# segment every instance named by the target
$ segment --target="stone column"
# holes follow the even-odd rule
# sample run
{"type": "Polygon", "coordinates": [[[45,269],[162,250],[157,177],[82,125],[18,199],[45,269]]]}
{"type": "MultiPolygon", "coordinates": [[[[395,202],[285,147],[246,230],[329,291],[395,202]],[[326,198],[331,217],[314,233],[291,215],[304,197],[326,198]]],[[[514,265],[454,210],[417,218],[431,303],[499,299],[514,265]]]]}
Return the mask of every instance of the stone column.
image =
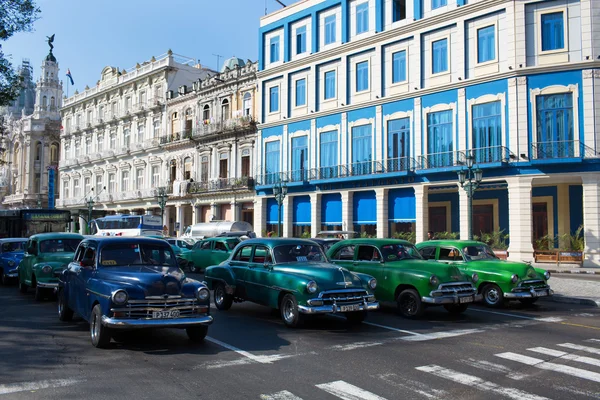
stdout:
{"type": "Polygon", "coordinates": [[[416,242],[418,243],[423,241],[427,239],[427,232],[429,228],[428,209],[428,185],[420,185],[414,187],[415,192],[416,210],[416,242]]]}
{"type": "Polygon", "coordinates": [[[254,203],[254,222],[253,226],[257,237],[262,237],[264,231],[266,231],[266,215],[267,197],[256,197],[254,203]]]}
{"type": "Polygon", "coordinates": [[[599,207],[600,197],[600,177],[596,174],[591,174],[582,176],[583,184],[583,213],[584,235],[585,244],[584,253],[584,267],[600,267],[600,211],[599,207]]]}
{"type": "Polygon", "coordinates": [[[294,232],[293,229],[293,196],[286,196],[282,204],[282,229],[283,235],[280,237],[293,237],[294,232]]]}
{"type": "Polygon", "coordinates": [[[170,222],[170,212],[171,208],[170,206],[166,206],[164,210],[164,216],[163,225],[166,225],[168,229],[168,236],[170,236],[172,231],[172,228],[170,222]]]}
{"type": "Polygon", "coordinates": [[[341,192],[342,210],[342,230],[350,231],[354,230],[353,221],[353,193],[348,191],[341,192]]]}
{"type": "MultiPolygon", "coordinates": [[[[558,221],[558,232],[554,232],[560,236],[561,238],[564,233],[570,233],[571,229],[570,222],[570,218],[562,217],[570,215],[570,207],[569,188],[569,184],[563,183],[557,185],[557,191],[558,221]]],[[[559,245],[562,245],[563,240],[560,240],[559,245]]],[[[572,227],[575,229],[578,227],[572,227]]]]}
{"type": "Polygon", "coordinates": [[[81,214],[80,213],[78,218],[79,226],[79,233],[83,235],[84,234],[88,234],[87,228],[87,224],[86,219],[87,221],[87,215],[85,216],[81,214]]]}
{"type": "Polygon", "coordinates": [[[389,237],[389,232],[388,205],[388,195],[389,189],[385,188],[375,188],[376,195],[377,207],[376,213],[377,217],[377,238],[385,238],[389,237]]]}
{"type": "Polygon", "coordinates": [[[192,203],[191,205],[192,211],[192,225],[198,223],[198,219],[199,215],[200,214],[199,209],[196,205],[192,203]]]}
{"type": "Polygon", "coordinates": [[[515,177],[506,179],[508,186],[509,220],[510,245],[508,250],[509,254],[509,260],[518,261],[533,261],[532,228],[532,177],[515,177]]]}
{"type": "MultiPolygon", "coordinates": [[[[468,240],[468,226],[469,220],[468,199],[467,192],[462,188],[458,184],[459,204],[459,217],[460,239],[463,240],[468,240]]],[[[475,232],[472,233],[475,235],[475,232]]]]}
{"type": "Polygon", "coordinates": [[[220,219],[218,205],[214,202],[213,202],[210,204],[211,208],[211,221],[214,220],[220,219]]]}
{"type": "Polygon", "coordinates": [[[179,223],[179,227],[176,231],[176,236],[180,236],[183,232],[184,226],[183,228],[184,222],[184,208],[181,204],[177,204],[175,207],[176,211],[176,223],[178,222],[179,223]]]}
{"type": "Polygon", "coordinates": [[[322,195],[320,193],[313,192],[310,193],[311,207],[311,236],[315,237],[321,229],[321,199],[322,195]]]}

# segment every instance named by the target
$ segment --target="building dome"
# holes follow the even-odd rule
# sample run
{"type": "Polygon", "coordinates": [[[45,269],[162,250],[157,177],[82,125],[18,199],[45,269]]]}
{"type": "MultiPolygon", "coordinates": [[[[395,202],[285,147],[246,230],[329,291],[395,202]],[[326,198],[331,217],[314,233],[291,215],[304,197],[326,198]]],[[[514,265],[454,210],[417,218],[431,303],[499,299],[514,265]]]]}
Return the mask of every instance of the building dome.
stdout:
{"type": "Polygon", "coordinates": [[[225,61],[221,70],[221,72],[225,72],[226,68],[233,69],[234,69],[239,66],[240,67],[244,67],[245,63],[241,58],[233,57],[231,58],[230,58],[225,61]]]}

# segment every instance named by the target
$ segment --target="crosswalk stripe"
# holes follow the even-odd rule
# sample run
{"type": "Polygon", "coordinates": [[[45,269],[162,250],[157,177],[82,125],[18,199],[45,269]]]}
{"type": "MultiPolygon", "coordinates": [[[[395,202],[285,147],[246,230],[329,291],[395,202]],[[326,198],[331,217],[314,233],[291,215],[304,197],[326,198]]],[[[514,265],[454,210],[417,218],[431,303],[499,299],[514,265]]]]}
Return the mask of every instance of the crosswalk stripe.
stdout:
{"type": "Polygon", "coordinates": [[[576,350],[578,350],[600,355],[600,349],[592,347],[579,345],[570,343],[564,343],[562,344],[558,344],[558,347],[559,346],[576,350]]]}
{"type": "Polygon", "coordinates": [[[465,329],[463,330],[443,331],[439,332],[435,332],[427,334],[423,334],[416,336],[409,336],[398,338],[405,341],[425,341],[446,338],[459,336],[483,332],[483,330],[477,329],[465,329]]]}
{"type": "Polygon", "coordinates": [[[269,395],[263,394],[260,396],[261,400],[302,400],[302,398],[296,396],[292,393],[286,390],[275,393],[269,395]]]}
{"type": "Polygon", "coordinates": [[[336,381],[332,382],[318,385],[315,386],[341,399],[346,400],[385,400],[385,398],[379,396],[343,381],[336,381]]]}
{"type": "Polygon", "coordinates": [[[79,380],[71,379],[55,379],[53,380],[45,380],[34,382],[28,382],[9,384],[0,384],[0,395],[20,392],[27,391],[35,391],[43,389],[70,386],[83,381],[79,380]]]}
{"type": "Polygon", "coordinates": [[[548,398],[529,393],[518,389],[502,387],[492,382],[486,381],[478,377],[462,373],[436,365],[425,366],[417,367],[416,369],[421,371],[430,373],[436,376],[462,384],[482,391],[491,392],[517,400],[548,400],[548,398]]]}
{"type": "Polygon", "coordinates": [[[518,362],[535,367],[540,369],[563,373],[569,375],[596,382],[600,382],[600,373],[593,372],[568,366],[544,361],[544,360],[526,356],[510,352],[505,353],[495,354],[495,356],[505,359],[518,362]]]}
{"type": "Polygon", "coordinates": [[[583,363],[596,366],[600,366],[600,360],[594,358],[582,356],[578,356],[576,355],[554,350],[541,347],[534,348],[527,349],[530,351],[536,352],[567,360],[583,363]]]}

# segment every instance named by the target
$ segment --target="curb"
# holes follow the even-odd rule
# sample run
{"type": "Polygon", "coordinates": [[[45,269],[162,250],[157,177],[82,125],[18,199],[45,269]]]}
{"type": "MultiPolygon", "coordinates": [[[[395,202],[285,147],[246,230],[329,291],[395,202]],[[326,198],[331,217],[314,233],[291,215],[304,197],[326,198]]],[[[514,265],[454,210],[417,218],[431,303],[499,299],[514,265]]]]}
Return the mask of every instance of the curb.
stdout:
{"type": "Polygon", "coordinates": [[[547,299],[550,301],[561,303],[572,304],[586,305],[596,307],[600,307],[600,299],[586,298],[573,297],[569,296],[564,296],[555,294],[547,299]]]}
{"type": "Polygon", "coordinates": [[[548,269],[546,270],[551,273],[564,274],[583,274],[581,275],[589,274],[593,275],[598,274],[600,275],[600,271],[585,271],[568,269],[568,270],[548,269]]]}

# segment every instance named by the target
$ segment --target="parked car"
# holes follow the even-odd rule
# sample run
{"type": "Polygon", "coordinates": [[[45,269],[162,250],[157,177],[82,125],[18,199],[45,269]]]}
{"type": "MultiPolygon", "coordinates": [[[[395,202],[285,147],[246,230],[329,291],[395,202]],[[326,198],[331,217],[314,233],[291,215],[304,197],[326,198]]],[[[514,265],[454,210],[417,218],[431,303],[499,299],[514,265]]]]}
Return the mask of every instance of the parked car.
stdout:
{"type": "Polygon", "coordinates": [[[168,243],[177,247],[181,249],[182,250],[191,250],[197,240],[190,238],[165,238],[165,239],[168,243]]]}
{"type": "Polygon", "coordinates": [[[38,301],[51,294],[58,286],[58,277],[73,258],[76,249],[79,244],[84,238],[82,235],[71,233],[43,233],[31,236],[26,244],[24,257],[19,264],[18,270],[19,288],[21,293],[26,293],[30,287],[35,289],[35,299],[38,301]]]}
{"type": "Polygon", "coordinates": [[[443,305],[448,312],[455,314],[464,312],[472,302],[481,300],[481,295],[477,295],[476,289],[473,283],[478,280],[477,274],[467,275],[461,272],[457,267],[423,260],[415,246],[408,241],[392,239],[371,239],[365,238],[340,241],[330,248],[327,254],[330,262],[353,271],[374,276],[379,281],[375,294],[379,301],[394,302],[400,313],[405,317],[414,318],[421,316],[426,306],[443,305]]]}
{"type": "Polygon", "coordinates": [[[0,239],[0,280],[3,285],[7,285],[14,279],[15,281],[18,276],[18,266],[24,255],[24,250],[27,239],[25,238],[7,238],[5,239],[0,239]]]}
{"type": "Polygon", "coordinates": [[[240,239],[236,237],[212,237],[196,242],[192,249],[190,251],[180,255],[182,262],[180,265],[189,268],[190,272],[201,272],[211,265],[216,265],[228,259],[231,253],[238,243],[240,243],[240,239]]]}
{"type": "Polygon", "coordinates": [[[90,323],[90,333],[92,344],[96,347],[107,347],[114,331],[146,328],[185,328],[189,338],[196,342],[203,341],[213,320],[210,314],[210,292],[204,283],[188,278],[178,266],[171,246],[163,240],[146,238],[108,237],[82,240],[73,259],[61,276],[58,291],[58,312],[60,321],[70,321],[74,312],[90,323]]]}
{"type": "Polygon", "coordinates": [[[325,253],[335,244],[344,239],[336,238],[331,237],[333,238],[311,238],[312,241],[320,245],[325,253]]]}
{"type": "Polygon", "coordinates": [[[510,300],[518,300],[525,304],[534,304],[540,297],[551,296],[553,292],[547,282],[550,277],[550,273],[542,269],[534,268],[528,264],[521,262],[514,262],[497,259],[490,247],[483,243],[475,241],[449,240],[434,240],[416,244],[420,254],[426,259],[435,260],[455,266],[466,274],[478,273],[479,281],[475,283],[478,291],[483,297],[483,302],[489,307],[500,307],[510,300]]]}
{"type": "Polygon", "coordinates": [[[214,292],[215,305],[220,310],[228,310],[234,301],[249,301],[278,309],[285,324],[291,327],[300,326],[305,315],[309,314],[343,313],[349,322],[356,323],[364,321],[368,311],[378,309],[379,305],[372,291],[377,287],[377,281],[371,276],[364,274],[356,274],[328,263],[321,247],[309,240],[291,239],[264,238],[244,240],[235,248],[230,258],[219,265],[208,267],[205,273],[205,279],[214,292]]]}

